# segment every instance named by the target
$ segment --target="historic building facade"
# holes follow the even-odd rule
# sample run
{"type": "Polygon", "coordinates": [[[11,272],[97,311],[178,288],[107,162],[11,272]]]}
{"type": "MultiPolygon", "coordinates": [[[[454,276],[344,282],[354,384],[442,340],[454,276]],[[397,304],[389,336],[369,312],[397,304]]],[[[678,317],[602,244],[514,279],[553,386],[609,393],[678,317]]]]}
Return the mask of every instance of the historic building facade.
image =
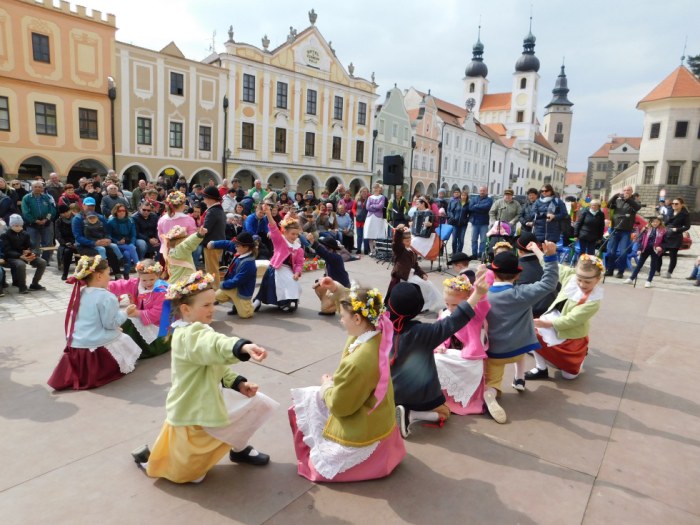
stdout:
{"type": "Polygon", "coordinates": [[[403,159],[404,163],[403,175],[405,192],[407,193],[410,183],[412,146],[414,142],[411,120],[405,106],[403,92],[396,86],[387,92],[385,101],[377,107],[374,117],[375,123],[373,133],[373,180],[383,180],[384,156],[400,155],[403,159]]]}
{"type": "Polygon", "coordinates": [[[605,143],[588,158],[588,167],[586,179],[583,190],[585,195],[589,195],[593,198],[604,199],[610,195],[612,178],[637,164],[642,137],[621,137],[613,136],[609,141],[605,143]]]}
{"type": "Polygon", "coordinates": [[[312,10],[309,14],[311,25],[299,33],[292,27],[284,43],[271,50],[268,37],[262,38],[262,48],[235,41],[232,28],[224,52],[213,55],[205,61],[219,66],[228,72],[227,89],[229,104],[225,149],[232,153],[227,158],[227,175],[239,178],[245,187],[258,179],[276,189],[285,187],[301,191],[323,187],[333,188],[340,183],[355,190],[370,183],[373,112],[376,99],[376,83],[354,76],[354,67],[351,62],[346,70],[336,57],[333,49],[315,26],[316,15],[312,10]]]}
{"type": "Polygon", "coordinates": [[[438,116],[438,109],[436,100],[430,93],[424,94],[417,92],[414,88],[410,88],[405,94],[404,102],[408,112],[416,144],[413,154],[412,167],[410,171],[409,184],[412,194],[426,194],[432,196],[436,194],[438,189],[438,169],[440,156],[441,130],[441,122],[438,116]]]}
{"type": "Polygon", "coordinates": [[[95,10],[88,16],[85,6],[77,6],[74,12],[68,2],[37,2],[33,0],[9,0],[0,4],[0,175],[27,179],[55,172],[64,180],[74,182],[82,176],[98,172],[105,173],[113,164],[111,121],[110,77],[114,72],[115,18],[95,10]]]}

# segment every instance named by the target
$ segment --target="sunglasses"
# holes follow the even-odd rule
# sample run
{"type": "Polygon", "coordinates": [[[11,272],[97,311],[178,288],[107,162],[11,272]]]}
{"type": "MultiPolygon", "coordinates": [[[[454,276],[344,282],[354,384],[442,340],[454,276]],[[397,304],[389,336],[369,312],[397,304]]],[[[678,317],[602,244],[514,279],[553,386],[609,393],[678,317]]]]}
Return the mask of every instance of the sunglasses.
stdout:
{"type": "Polygon", "coordinates": [[[672,205],[680,205],[680,203],[678,202],[672,202],[672,205]]]}

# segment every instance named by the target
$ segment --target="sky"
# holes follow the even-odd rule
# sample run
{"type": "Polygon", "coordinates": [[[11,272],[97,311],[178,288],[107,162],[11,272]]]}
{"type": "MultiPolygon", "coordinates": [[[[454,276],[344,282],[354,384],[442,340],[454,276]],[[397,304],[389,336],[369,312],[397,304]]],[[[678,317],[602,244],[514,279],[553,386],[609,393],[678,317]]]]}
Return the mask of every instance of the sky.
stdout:
{"type": "Polygon", "coordinates": [[[291,25],[300,32],[309,25],[307,12],[313,7],[318,15],[316,26],[335,49],[338,59],[346,66],[353,61],[356,76],[367,78],[375,71],[380,103],[394,83],[403,90],[412,86],[461,106],[464,71],[471,58],[480,23],[490,93],[512,91],[512,74],[533,14],[532,31],[536,38],[536,56],[541,60],[538,116],[541,120],[564,59],[574,114],[568,165],[569,171],[586,171],[588,157],[612,136],[641,136],[644,114],[635,108],[637,102],[680,65],[687,38],[687,55],[700,55],[700,32],[696,31],[700,14],[700,0],[615,0],[532,0],[350,0],[310,0],[306,2],[285,0],[81,0],[72,2],[117,15],[117,40],[159,51],[173,40],[188,59],[201,60],[209,54],[213,42],[216,51],[223,52],[229,26],[233,26],[234,40],[259,46],[265,33],[271,41],[270,50],[285,41],[291,25]]]}

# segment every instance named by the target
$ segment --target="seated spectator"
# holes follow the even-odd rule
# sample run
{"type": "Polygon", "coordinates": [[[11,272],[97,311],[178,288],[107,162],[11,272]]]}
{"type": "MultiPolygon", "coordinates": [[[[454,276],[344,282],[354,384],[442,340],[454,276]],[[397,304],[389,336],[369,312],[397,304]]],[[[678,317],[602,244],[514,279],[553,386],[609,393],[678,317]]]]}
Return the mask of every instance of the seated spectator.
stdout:
{"type": "Polygon", "coordinates": [[[75,238],[72,231],[72,220],[74,214],[70,207],[61,203],[58,207],[58,212],[59,216],[54,224],[54,231],[56,240],[59,244],[58,253],[58,264],[59,270],[63,270],[61,279],[65,281],[68,277],[71,263],[77,253],[77,248],[75,244],[75,238]]]}
{"type": "Polygon", "coordinates": [[[228,189],[227,193],[223,196],[222,203],[222,207],[226,213],[233,213],[237,204],[236,194],[236,190],[228,189]]]}
{"type": "Polygon", "coordinates": [[[139,212],[132,216],[135,224],[136,232],[136,246],[140,261],[147,257],[153,257],[160,249],[160,242],[157,229],[158,217],[153,211],[151,204],[145,201],[141,204],[139,212]]]}
{"type": "Polygon", "coordinates": [[[82,206],[82,199],[75,192],[73,184],[66,184],[64,188],[64,193],[59,197],[57,205],[68,205],[76,203],[82,206]]]}
{"type": "Polygon", "coordinates": [[[231,240],[235,238],[243,231],[243,227],[242,218],[240,215],[232,213],[227,213],[226,235],[227,239],[231,240]]]}
{"type": "Polygon", "coordinates": [[[20,294],[27,294],[31,290],[35,291],[46,290],[43,286],[39,284],[47,265],[46,261],[35,254],[32,250],[32,244],[29,234],[24,231],[24,220],[20,214],[12,214],[9,219],[9,225],[10,229],[0,236],[0,260],[4,260],[4,264],[10,268],[14,286],[18,288],[20,294]],[[27,288],[26,281],[26,268],[27,264],[36,269],[31,285],[27,288]]]}
{"type": "Polygon", "coordinates": [[[336,217],[338,230],[341,235],[341,241],[343,245],[348,251],[352,251],[354,248],[354,238],[353,219],[350,213],[347,212],[347,208],[342,200],[338,202],[336,217]]]}
{"type": "Polygon", "coordinates": [[[132,268],[134,268],[139,261],[136,249],[136,232],[134,220],[128,214],[127,206],[122,204],[116,204],[112,211],[112,214],[107,223],[107,231],[113,243],[117,245],[123,256],[124,260],[123,275],[126,280],[132,268]]]}
{"type": "Polygon", "coordinates": [[[83,211],[74,216],[72,222],[72,229],[78,250],[78,254],[90,256],[99,255],[108,260],[110,268],[115,276],[120,273],[120,267],[119,260],[122,258],[120,250],[110,240],[106,233],[106,219],[95,212],[95,200],[91,197],[87,197],[83,202],[83,211]]]}

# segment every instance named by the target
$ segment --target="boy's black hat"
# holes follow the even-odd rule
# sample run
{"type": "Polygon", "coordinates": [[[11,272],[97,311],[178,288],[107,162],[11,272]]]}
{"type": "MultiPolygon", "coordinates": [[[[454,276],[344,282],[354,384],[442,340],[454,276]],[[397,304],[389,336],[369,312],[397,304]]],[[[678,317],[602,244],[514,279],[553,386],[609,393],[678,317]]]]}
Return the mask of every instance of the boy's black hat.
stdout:
{"type": "Polygon", "coordinates": [[[537,238],[533,233],[529,232],[523,232],[520,236],[516,241],[516,246],[520,249],[527,252],[532,253],[527,247],[531,241],[537,243],[537,238]]]}
{"type": "Polygon", "coordinates": [[[217,201],[221,201],[221,197],[217,188],[212,186],[207,186],[204,190],[203,192],[204,196],[217,201]]]}
{"type": "Polygon", "coordinates": [[[400,282],[393,287],[388,300],[390,315],[393,319],[398,316],[402,316],[410,319],[416,316],[423,310],[424,304],[424,300],[420,289],[416,284],[405,282],[400,282]]]}
{"type": "Polygon", "coordinates": [[[239,234],[233,240],[236,244],[240,244],[244,246],[252,247],[255,245],[255,241],[253,237],[250,233],[244,231],[239,234]]]}
{"type": "Polygon", "coordinates": [[[514,275],[519,273],[523,270],[518,264],[518,257],[511,251],[498,253],[495,257],[493,261],[487,268],[495,272],[514,275]]]}
{"type": "Polygon", "coordinates": [[[471,259],[469,256],[462,252],[459,252],[455,254],[454,253],[452,259],[450,260],[448,264],[460,263],[463,262],[468,263],[471,259]]]}
{"type": "Polygon", "coordinates": [[[319,239],[319,243],[325,247],[332,250],[338,250],[341,248],[337,241],[337,240],[334,239],[330,237],[325,236],[320,238],[319,239]]]}

